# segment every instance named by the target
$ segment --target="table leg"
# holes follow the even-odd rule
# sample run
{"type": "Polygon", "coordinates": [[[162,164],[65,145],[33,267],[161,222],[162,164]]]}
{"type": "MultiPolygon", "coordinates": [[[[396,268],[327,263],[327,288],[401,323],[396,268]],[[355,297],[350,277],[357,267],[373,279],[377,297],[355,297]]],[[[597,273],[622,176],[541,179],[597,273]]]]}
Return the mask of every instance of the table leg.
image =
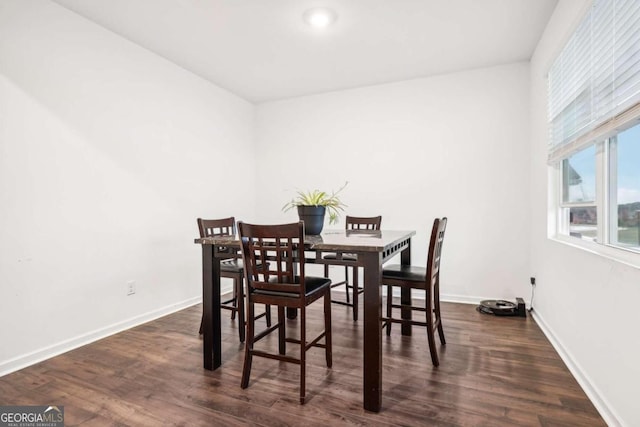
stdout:
{"type": "MultiPolygon", "coordinates": [[[[412,304],[411,297],[411,289],[403,287],[401,289],[401,304],[406,307],[401,309],[401,318],[404,319],[411,320],[412,316],[412,310],[408,307],[412,304]]],[[[406,248],[402,250],[401,255],[401,265],[411,265],[411,245],[409,239],[409,243],[406,248]]],[[[412,325],[408,323],[403,323],[401,326],[401,334],[407,336],[412,335],[412,325]]]]}
{"type": "Polygon", "coordinates": [[[220,259],[214,256],[214,249],[212,245],[202,245],[203,283],[203,360],[204,368],[208,370],[216,370],[221,364],[221,321],[220,304],[221,300],[220,293],[220,259]]]}
{"type": "Polygon", "coordinates": [[[368,253],[359,253],[358,257],[362,262],[364,269],[364,302],[363,306],[364,316],[363,380],[364,384],[363,390],[364,410],[379,412],[381,408],[382,384],[382,337],[380,320],[382,309],[382,291],[381,282],[382,276],[381,272],[382,256],[380,252],[370,252],[368,253]]]}

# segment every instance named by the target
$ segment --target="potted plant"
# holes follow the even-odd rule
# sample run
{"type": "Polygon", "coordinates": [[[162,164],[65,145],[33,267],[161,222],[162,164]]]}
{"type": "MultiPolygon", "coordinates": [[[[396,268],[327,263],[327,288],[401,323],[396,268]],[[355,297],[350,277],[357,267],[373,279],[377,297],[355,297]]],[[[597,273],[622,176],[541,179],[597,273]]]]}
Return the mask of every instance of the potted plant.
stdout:
{"type": "Polygon", "coordinates": [[[329,216],[329,224],[336,224],[340,213],[347,205],[340,200],[339,193],[348,185],[348,180],[339,190],[328,193],[320,190],[304,191],[297,191],[297,195],[283,206],[282,210],[286,212],[296,207],[300,220],[305,221],[305,234],[316,235],[321,233],[324,223],[326,212],[329,216]]]}

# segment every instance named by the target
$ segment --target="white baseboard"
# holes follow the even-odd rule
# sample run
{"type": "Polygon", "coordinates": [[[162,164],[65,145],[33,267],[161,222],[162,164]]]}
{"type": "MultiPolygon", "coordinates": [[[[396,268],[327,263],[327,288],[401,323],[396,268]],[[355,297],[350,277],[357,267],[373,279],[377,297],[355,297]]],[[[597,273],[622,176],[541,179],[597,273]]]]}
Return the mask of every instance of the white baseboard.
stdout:
{"type": "Polygon", "coordinates": [[[612,410],[608,402],[593,384],[589,377],[556,337],[551,328],[547,325],[542,317],[534,310],[531,315],[559,355],[572,374],[596,408],[609,427],[622,426],[620,420],[612,410]]]}
{"type": "Polygon", "coordinates": [[[202,302],[202,297],[195,297],[155,310],[128,319],[81,335],[43,348],[0,363],[0,377],[61,354],[96,341],[109,336],[189,307],[202,302]]]}
{"type": "MultiPolygon", "coordinates": [[[[440,298],[442,302],[448,302],[468,304],[479,304],[483,300],[490,299],[492,298],[480,297],[473,297],[456,295],[448,294],[441,294],[440,298]]],[[[412,292],[412,298],[417,299],[424,299],[424,293],[416,292],[412,292]]],[[[337,289],[332,289],[331,293],[345,293],[344,288],[335,288],[337,289]]],[[[400,297],[400,288],[395,287],[394,290],[394,297],[400,297]]],[[[382,295],[386,297],[386,287],[383,287],[382,291],[382,295]]]]}
{"type": "Polygon", "coordinates": [[[440,300],[443,302],[447,302],[458,303],[478,305],[480,301],[485,300],[490,298],[478,297],[474,297],[457,295],[445,294],[440,294],[440,300]]]}

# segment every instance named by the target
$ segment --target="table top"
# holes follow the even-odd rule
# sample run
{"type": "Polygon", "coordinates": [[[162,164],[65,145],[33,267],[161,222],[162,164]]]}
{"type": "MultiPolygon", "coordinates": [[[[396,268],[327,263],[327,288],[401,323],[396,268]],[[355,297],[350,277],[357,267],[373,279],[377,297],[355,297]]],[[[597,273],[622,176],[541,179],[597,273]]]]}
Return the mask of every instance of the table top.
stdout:
{"type": "MultiPolygon", "coordinates": [[[[379,230],[375,231],[365,230],[326,230],[319,235],[309,235],[305,236],[305,244],[308,250],[329,251],[379,252],[383,251],[384,249],[399,243],[417,234],[414,230],[403,231],[395,230],[379,230]]],[[[234,247],[240,247],[239,236],[217,236],[213,237],[198,238],[193,241],[197,244],[206,245],[216,245],[234,247]]]]}

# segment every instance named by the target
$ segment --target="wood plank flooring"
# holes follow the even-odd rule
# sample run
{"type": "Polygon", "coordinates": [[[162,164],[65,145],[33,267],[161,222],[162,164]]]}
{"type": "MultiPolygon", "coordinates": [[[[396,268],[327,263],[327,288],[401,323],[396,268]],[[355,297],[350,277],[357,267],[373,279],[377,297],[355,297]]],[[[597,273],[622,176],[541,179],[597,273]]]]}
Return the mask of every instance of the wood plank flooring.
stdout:
{"type": "MultiPolygon", "coordinates": [[[[307,379],[307,403],[301,406],[298,400],[299,366],[255,357],[249,388],[242,390],[240,386],[244,347],[238,341],[237,324],[223,311],[223,366],[212,372],[202,369],[202,342],[198,334],[202,306],[195,306],[107,338],[0,378],[0,405],[64,405],[66,425],[195,426],[333,426],[346,425],[405,426],[601,426],[606,425],[532,318],[501,318],[478,313],[472,305],[443,303],[443,320],[447,345],[439,348],[441,364],[437,369],[432,366],[425,334],[415,326],[411,337],[400,336],[400,326],[394,325],[391,337],[383,336],[383,404],[381,413],[369,413],[362,409],[362,322],[352,322],[351,308],[333,304],[333,369],[326,369],[323,349],[312,349],[308,354],[307,379]]],[[[308,313],[310,329],[322,325],[322,305],[320,301],[312,305],[308,313]]],[[[277,341],[269,338],[263,344],[277,346],[277,341]]],[[[298,323],[289,320],[293,336],[298,323]]]]}

